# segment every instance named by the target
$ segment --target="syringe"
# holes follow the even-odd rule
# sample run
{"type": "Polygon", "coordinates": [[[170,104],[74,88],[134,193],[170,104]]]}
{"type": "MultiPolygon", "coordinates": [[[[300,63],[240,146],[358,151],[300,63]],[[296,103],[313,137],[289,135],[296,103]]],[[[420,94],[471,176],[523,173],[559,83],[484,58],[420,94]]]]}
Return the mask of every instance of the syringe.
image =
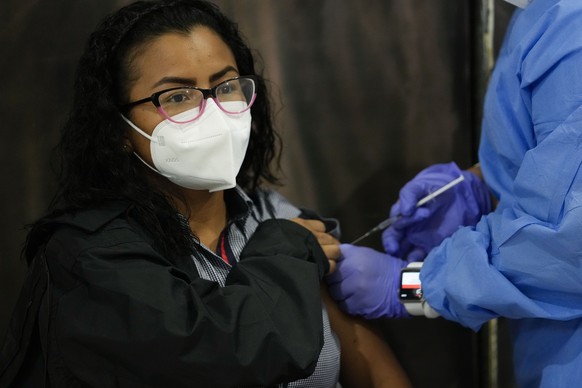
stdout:
{"type": "MultiPolygon", "coordinates": [[[[464,176],[460,175],[459,177],[448,183],[431,193],[421,199],[417,202],[416,207],[419,207],[425,204],[464,180],[464,176]]],[[[380,231],[384,230],[396,221],[402,216],[400,214],[382,221],[364,234],[350,243],[353,245],[373,234],[380,231]]]]}

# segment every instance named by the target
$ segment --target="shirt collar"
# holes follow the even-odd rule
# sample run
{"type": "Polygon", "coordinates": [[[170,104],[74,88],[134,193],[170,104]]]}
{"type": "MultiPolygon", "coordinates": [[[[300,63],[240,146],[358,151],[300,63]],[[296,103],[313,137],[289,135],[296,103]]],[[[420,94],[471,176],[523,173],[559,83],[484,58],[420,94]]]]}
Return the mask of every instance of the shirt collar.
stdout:
{"type": "Polygon", "coordinates": [[[230,221],[237,221],[245,219],[250,215],[253,204],[251,199],[244,191],[240,186],[235,186],[237,187],[231,189],[225,190],[224,194],[224,198],[228,213],[230,221]]]}

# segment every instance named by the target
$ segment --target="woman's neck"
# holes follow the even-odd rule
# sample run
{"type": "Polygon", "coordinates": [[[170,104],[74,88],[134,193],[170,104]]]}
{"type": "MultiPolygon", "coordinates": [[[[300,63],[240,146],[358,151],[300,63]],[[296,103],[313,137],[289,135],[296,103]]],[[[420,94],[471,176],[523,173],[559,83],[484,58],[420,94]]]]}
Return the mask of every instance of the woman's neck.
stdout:
{"type": "Polygon", "coordinates": [[[177,201],[180,212],[187,217],[192,233],[199,238],[200,242],[215,252],[219,237],[227,223],[227,211],[224,199],[224,191],[213,192],[193,190],[184,190],[182,193],[185,203],[181,201],[177,201]]]}

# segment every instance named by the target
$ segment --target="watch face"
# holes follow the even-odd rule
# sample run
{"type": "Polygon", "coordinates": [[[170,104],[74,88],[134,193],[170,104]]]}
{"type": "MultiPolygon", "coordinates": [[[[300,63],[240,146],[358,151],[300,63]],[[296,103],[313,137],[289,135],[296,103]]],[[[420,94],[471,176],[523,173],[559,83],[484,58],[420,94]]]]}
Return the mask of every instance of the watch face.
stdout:
{"type": "Polygon", "coordinates": [[[401,284],[399,292],[399,296],[400,300],[405,301],[420,301],[422,298],[422,293],[420,277],[419,278],[420,268],[404,268],[401,273],[401,284]]]}

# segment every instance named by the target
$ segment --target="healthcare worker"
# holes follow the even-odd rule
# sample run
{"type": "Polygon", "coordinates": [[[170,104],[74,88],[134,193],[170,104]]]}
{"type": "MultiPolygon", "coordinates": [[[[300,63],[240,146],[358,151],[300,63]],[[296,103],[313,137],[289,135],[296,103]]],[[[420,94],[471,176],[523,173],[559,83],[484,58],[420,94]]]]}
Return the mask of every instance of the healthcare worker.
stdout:
{"type": "Polygon", "coordinates": [[[401,218],[381,236],[386,253],[351,245],[342,245],[342,259],[328,281],[333,296],[347,312],[369,318],[408,316],[407,312],[398,301],[397,291],[401,269],[411,261],[420,261],[428,253],[419,273],[425,302],[441,316],[477,331],[486,322],[497,317],[508,317],[513,345],[515,379],[520,387],[579,387],[582,376],[582,0],[524,0],[511,2],[519,6],[511,21],[486,95],[479,153],[479,165],[470,171],[461,171],[453,163],[431,166],[420,173],[402,188],[398,202],[391,208],[391,215],[402,214],[401,218]],[[414,205],[421,197],[461,174],[467,179],[430,203],[417,209],[414,205]]]}

